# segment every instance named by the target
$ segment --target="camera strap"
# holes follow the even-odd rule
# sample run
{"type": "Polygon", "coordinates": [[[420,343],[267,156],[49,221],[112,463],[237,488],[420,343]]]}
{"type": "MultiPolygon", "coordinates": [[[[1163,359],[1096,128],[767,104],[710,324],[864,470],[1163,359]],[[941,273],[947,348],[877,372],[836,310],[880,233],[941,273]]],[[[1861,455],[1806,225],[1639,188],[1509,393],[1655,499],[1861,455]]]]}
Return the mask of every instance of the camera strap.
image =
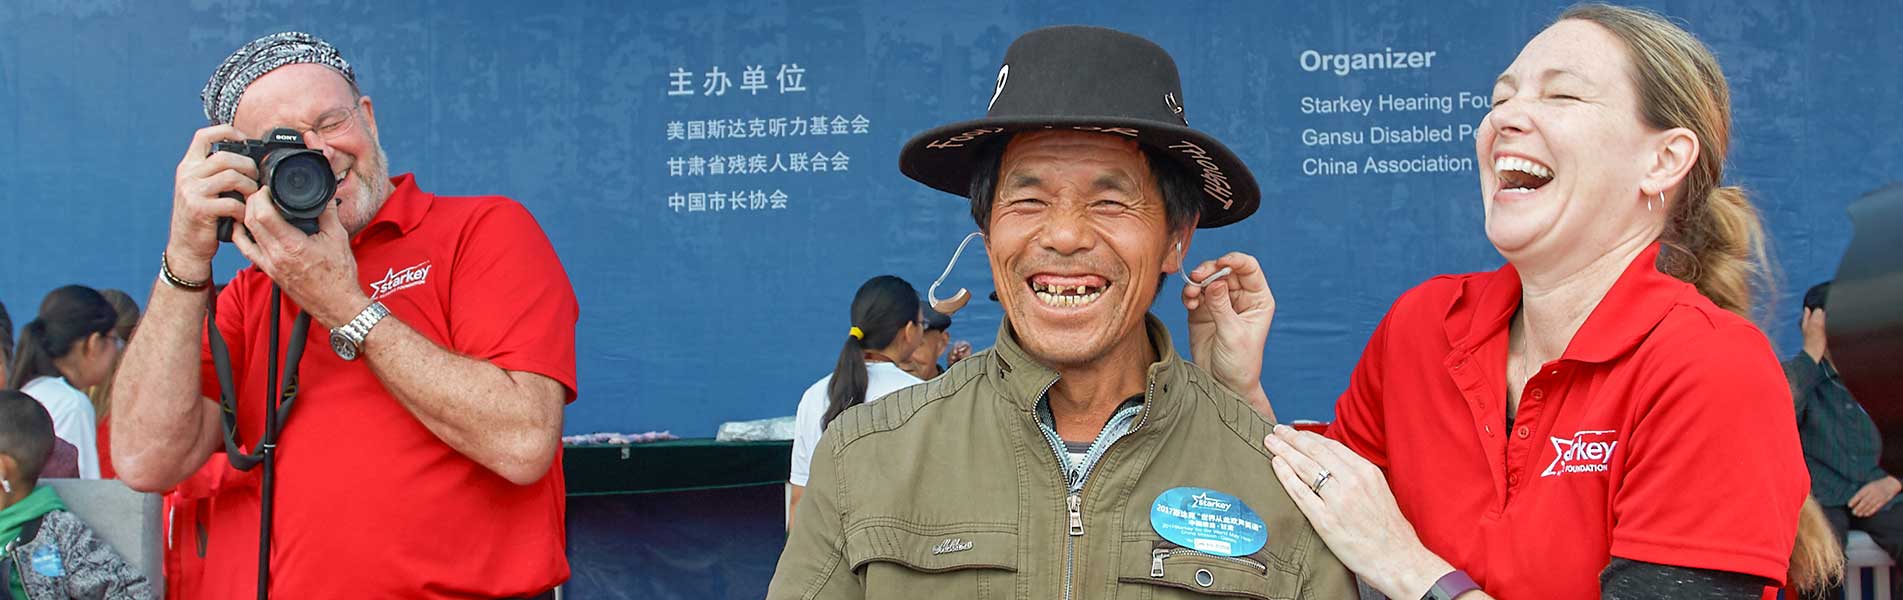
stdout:
{"type": "Polygon", "coordinates": [[[238,414],[235,387],[229,351],[216,322],[217,297],[213,297],[207,310],[206,326],[215,372],[220,384],[219,401],[223,416],[223,431],[228,459],[234,468],[247,471],[262,463],[263,467],[260,490],[260,513],[258,599],[268,598],[270,552],[274,501],[275,449],[298,391],[298,372],[310,325],[310,314],[300,310],[294,320],[281,384],[278,371],[282,305],[282,290],[274,283],[271,289],[266,382],[266,426],[253,453],[244,452],[238,441],[238,414]]]}
{"type": "MultiPolygon", "coordinates": [[[[236,395],[232,365],[227,345],[216,325],[217,299],[213,298],[207,310],[206,325],[214,369],[220,387],[219,402],[223,416],[223,430],[227,457],[235,469],[249,471],[261,462],[267,452],[274,448],[296,398],[299,366],[308,335],[310,316],[300,311],[293,323],[282,386],[276,390],[266,387],[267,422],[264,433],[253,452],[244,452],[240,442],[236,395]]],[[[281,290],[274,284],[270,304],[270,330],[267,366],[267,387],[278,382],[278,368],[280,317],[282,310],[281,290]]]]}

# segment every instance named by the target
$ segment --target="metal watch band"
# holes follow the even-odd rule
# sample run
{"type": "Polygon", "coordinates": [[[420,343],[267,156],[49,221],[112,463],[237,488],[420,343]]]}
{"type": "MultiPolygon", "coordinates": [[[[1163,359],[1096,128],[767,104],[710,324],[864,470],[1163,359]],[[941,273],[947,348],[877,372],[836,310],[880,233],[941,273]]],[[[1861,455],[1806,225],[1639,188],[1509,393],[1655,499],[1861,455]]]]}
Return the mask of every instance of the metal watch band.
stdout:
{"type": "Polygon", "coordinates": [[[338,329],[338,333],[348,339],[352,345],[360,349],[369,331],[384,318],[390,314],[386,307],[380,302],[373,302],[348,323],[338,329]]]}
{"type": "Polygon", "coordinates": [[[1467,574],[1463,571],[1456,569],[1440,577],[1424,596],[1422,600],[1453,600],[1458,596],[1469,591],[1479,590],[1480,586],[1467,574]]]}
{"type": "Polygon", "coordinates": [[[185,280],[173,274],[169,267],[169,256],[162,251],[161,256],[161,277],[169,286],[189,291],[201,291],[207,288],[210,280],[195,282],[185,280]]]}

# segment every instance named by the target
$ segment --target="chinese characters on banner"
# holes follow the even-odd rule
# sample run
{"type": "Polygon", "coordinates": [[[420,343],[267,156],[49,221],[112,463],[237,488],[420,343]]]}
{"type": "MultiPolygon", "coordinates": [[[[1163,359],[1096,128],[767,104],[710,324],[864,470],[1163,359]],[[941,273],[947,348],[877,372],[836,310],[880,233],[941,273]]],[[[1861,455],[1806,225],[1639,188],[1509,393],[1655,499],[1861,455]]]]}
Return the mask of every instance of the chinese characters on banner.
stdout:
{"type": "MultiPolygon", "coordinates": [[[[839,136],[869,135],[871,122],[864,114],[808,114],[790,115],[726,114],[667,120],[664,126],[664,138],[673,148],[664,165],[669,180],[692,178],[703,181],[685,186],[672,186],[663,199],[666,211],[679,214],[786,210],[789,206],[789,195],[782,189],[748,186],[747,175],[834,173],[851,169],[851,155],[826,141],[839,136]],[[789,147],[761,153],[756,146],[743,153],[706,141],[784,139],[789,147]]],[[[741,98],[807,93],[806,70],[797,63],[784,63],[775,69],[763,64],[749,64],[732,71],[717,65],[700,72],[677,66],[667,74],[666,96],[679,100],[733,96],[741,98]]]]}
{"type": "Polygon", "coordinates": [[[693,140],[796,137],[869,134],[870,121],[864,115],[856,115],[850,118],[840,115],[817,115],[809,118],[800,116],[765,118],[721,118],[701,120],[670,121],[665,125],[666,141],[693,140]]]}
{"type": "MultiPolygon", "coordinates": [[[[732,86],[731,76],[717,65],[702,75],[700,86],[695,86],[696,74],[678,66],[671,73],[667,96],[724,96],[732,86]]],[[[798,93],[808,91],[804,84],[805,69],[794,63],[780,65],[776,77],[778,94],[798,93]]],[[[742,70],[742,82],[738,90],[755,96],[767,89],[764,65],[751,65],[742,70]]]]}

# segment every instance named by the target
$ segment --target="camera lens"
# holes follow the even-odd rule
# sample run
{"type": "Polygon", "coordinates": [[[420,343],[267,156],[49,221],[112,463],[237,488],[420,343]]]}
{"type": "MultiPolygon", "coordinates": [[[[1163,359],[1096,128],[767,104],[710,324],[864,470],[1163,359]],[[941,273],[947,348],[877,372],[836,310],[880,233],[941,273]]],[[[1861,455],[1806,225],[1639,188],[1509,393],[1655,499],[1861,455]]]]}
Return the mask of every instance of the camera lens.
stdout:
{"type": "Polygon", "coordinates": [[[328,162],[321,153],[309,150],[281,150],[272,153],[266,160],[265,168],[274,201],[287,218],[315,218],[335,193],[335,181],[328,162]]]}

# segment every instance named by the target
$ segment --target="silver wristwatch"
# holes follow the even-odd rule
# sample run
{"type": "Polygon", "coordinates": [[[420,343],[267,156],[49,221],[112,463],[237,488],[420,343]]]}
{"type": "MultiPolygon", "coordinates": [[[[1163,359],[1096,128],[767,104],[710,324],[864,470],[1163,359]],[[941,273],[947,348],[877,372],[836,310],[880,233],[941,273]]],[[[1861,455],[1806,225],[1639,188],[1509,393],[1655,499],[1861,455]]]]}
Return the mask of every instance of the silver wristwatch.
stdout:
{"type": "Polygon", "coordinates": [[[373,302],[349,322],[342,326],[330,330],[329,340],[333,350],[342,360],[351,361],[357,358],[367,335],[374,326],[390,314],[386,307],[379,302],[373,302]]]}

